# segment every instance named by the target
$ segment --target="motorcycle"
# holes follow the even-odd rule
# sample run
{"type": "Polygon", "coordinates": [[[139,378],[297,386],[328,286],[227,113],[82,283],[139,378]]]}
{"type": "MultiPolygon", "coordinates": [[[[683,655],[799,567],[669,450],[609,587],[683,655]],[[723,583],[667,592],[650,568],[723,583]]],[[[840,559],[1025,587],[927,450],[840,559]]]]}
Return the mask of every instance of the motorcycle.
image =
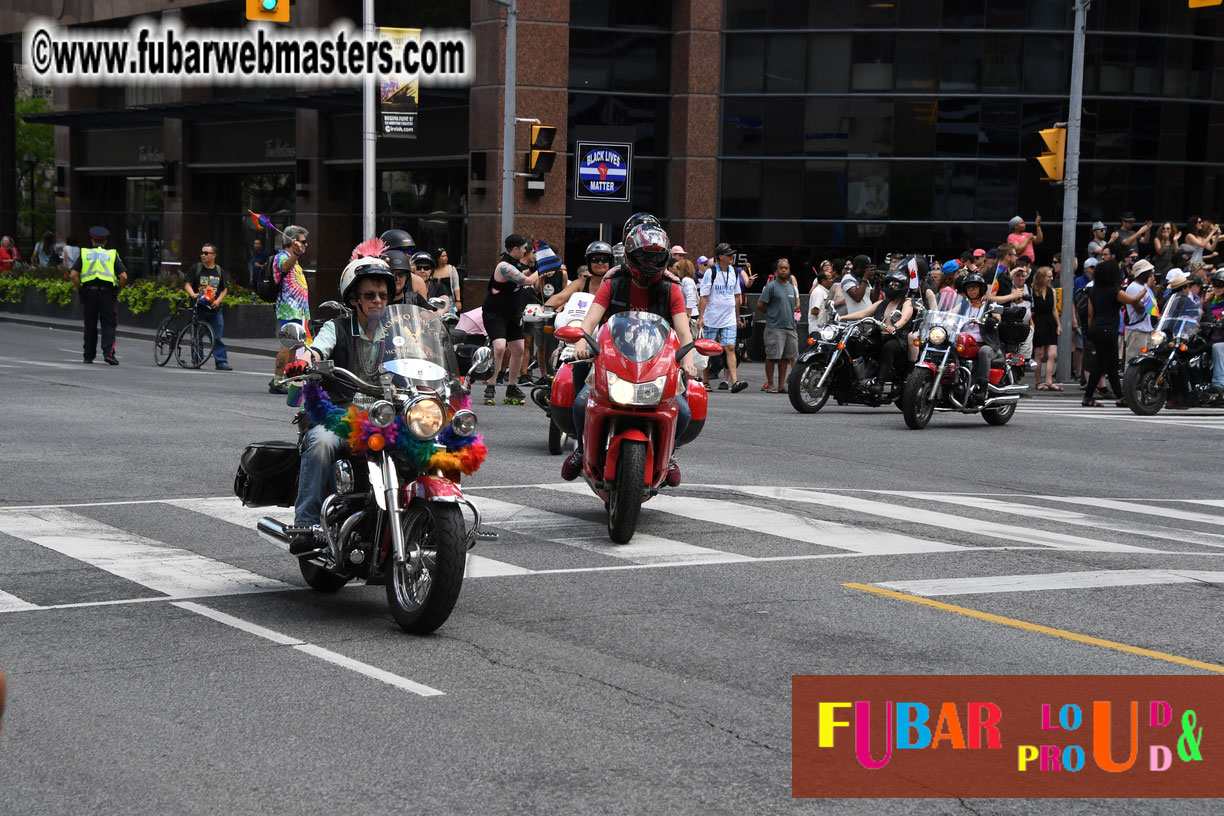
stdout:
{"type": "MultiPolygon", "coordinates": [[[[544,306],[533,304],[525,308],[524,323],[543,323],[543,334],[555,334],[555,330],[570,326],[580,327],[595,296],[585,292],[575,292],[560,311],[544,306]]],[[[531,399],[549,418],[548,452],[552,455],[560,455],[571,437],[551,419],[552,411],[550,401],[551,385],[536,385],[531,392],[531,399]]],[[[560,370],[562,363],[572,360],[573,344],[559,341],[550,358],[550,367],[554,374],[560,370]]]]}
{"type": "Polygon", "coordinates": [[[980,413],[988,424],[999,426],[1006,424],[1014,414],[1021,394],[1028,386],[1016,384],[1025,366],[1018,354],[993,360],[984,401],[976,405],[972,397],[975,380],[971,364],[977,357],[980,343],[967,329],[973,324],[981,325],[997,319],[999,312],[1009,323],[1023,317],[1023,309],[996,307],[991,313],[975,319],[963,313],[968,302],[961,295],[954,303],[951,311],[924,311],[917,342],[921,350],[917,362],[905,382],[901,397],[901,408],[907,427],[917,430],[924,428],[935,411],[969,414],[980,413]]]}
{"type": "Polygon", "coordinates": [[[1169,403],[1176,407],[1218,406],[1224,403],[1219,396],[1210,392],[1213,369],[1210,336],[1215,327],[1214,323],[1200,324],[1198,307],[1183,291],[1173,295],[1165,305],[1159,322],[1146,347],[1128,362],[1122,380],[1123,400],[1136,415],[1153,416],[1169,403]]]}
{"type": "MultiPolygon", "coordinates": [[[[798,358],[787,380],[788,396],[793,408],[800,413],[814,413],[820,410],[832,395],[839,405],[855,403],[876,407],[899,399],[900,385],[904,380],[908,360],[902,355],[894,362],[892,372],[880,372],[878,353],[880,342],[879,333],[888,325],[869,316],[855,321],[829,324],[814,333],[808,342],[812,347],[798,358]],[[878,381],[878,387],[872,387],[872,380],[878,381]]],[[[888,317],[889,321],[900,320],[901,310],[894,310],[888,317]]]]}
{"type": "MultiPolygon", "coordinates": [[[[372,335],[382,353],[372,378],[362,377],[327,360],[316,362],[302,374],[279,381],[290,387],[289,404],[305,403],[295,420],[299,427],[298,443],[262,443],[246,448],[235,481],[235,492],[247,506],[292,506],[307,425],[322,425],[348,442],[333,466],[334,491],[323,499],[318,526],[301,529],[265,516],[256,525],[262,539],[285,549],[296,535],[312,535],[320,547],[297,558],[305,582],[318,591],[335,592],[353,579],[384,586],[391,614],[404,631],[426,635],[441,626],[452,612],[462,586],[467,552],[477,539],[497,536],[482,530],[479,509],[462,495],[461,474],[474,474],[487,454],[470,406],[469,383],[492,370],[491,352],[484,348],[474,351],[465,381],[446,326],[436,313],[407,304],[385,308],[372,335]],[[321,384],[355,393],[354,406],[345,411],[331,403],[321,384]],[[473,523],[466,525],[462,506],[471,511],[473,523]]],[[[299,324],[287,324],[280,331],[281,346],[294,351],[304,345],[305,332],[299,324]]]]}
{"type": "MultiPolygon", "coordinates": [[[[697,438],[705,422],[708,396],[698,381],[684,378],[678,364],[691,349],[708,357],[722,352],[714,340],[700,339],[681,347],[668,321],[650,312],[629,311],[615,314],[600,328],[598,341],[578,326],[566,326],[555,333],[561,341],[572,344],[584,338],[593,352],[584,433],[583,479],[606,504],[609,536],[616,543],[627,543],[634,534],[642,503],[658,493],[665,483],[674,449],[697,438]],[[676,439],[677,395],[684,388],[692,417],[682,437],[676,439]]],[[[552,420],[570,435],[575,435],[572,410],[578,389],[573,376],[574,363],[566,363],[558,372],[551,389],[552,420]]]]}

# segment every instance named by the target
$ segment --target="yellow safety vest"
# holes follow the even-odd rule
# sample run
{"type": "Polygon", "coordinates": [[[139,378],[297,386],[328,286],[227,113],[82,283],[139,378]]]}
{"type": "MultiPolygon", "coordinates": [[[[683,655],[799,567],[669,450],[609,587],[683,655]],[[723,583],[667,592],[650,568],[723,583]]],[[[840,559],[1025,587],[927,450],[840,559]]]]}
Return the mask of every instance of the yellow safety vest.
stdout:
{"type": "Polygon", "coordinates": [[[116,281],[115,267],[117,256],[117,250],[98,247],[82,249],[82,266],[81,283],[85,284],[94,280],[98,280],[115,285],[116,281]]]}

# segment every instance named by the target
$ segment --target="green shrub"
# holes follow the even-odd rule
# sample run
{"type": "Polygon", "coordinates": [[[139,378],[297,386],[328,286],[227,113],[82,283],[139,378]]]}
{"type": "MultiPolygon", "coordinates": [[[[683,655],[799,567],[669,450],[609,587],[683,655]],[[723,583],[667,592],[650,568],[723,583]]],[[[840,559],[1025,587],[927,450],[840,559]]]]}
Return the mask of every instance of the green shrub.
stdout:
{"type": "MultiPolygon", "coordinates": [[[[0,302],[22,302],[28,288],[33,286],[43,293],[48,303],[65,306],[71,303],[74,288],[66,271],[61,268],[41,268],[15,265],[12,270],[0,274],[0,302]]],[[[149,311],[157,301],[167,301],[172,312],[189,301],[180,277],[166,276],[158,279],[141,278],[120,290],[118,298],[134,315],[149,311]]],[[[223,306],[260,303],[249,291],[237,285],[230,285],[223,306]]]]}

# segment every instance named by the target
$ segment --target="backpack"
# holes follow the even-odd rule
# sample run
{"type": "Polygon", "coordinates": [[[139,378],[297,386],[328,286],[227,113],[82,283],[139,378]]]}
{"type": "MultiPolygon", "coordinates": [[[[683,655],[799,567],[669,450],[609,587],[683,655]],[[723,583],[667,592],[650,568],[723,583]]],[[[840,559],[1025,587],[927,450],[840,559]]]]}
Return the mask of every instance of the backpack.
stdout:
{"type": "Polygon", "coordinates": [[[1084,287],[1075,293],[1073,302],[1078,321],[1081,329],[1086,329],[1089,321],[1089,304],[1090,300],[1088,288],[1084,287]]]}
{"type": "Polygon", "coordinates": [[[256,293],[260,299],[269,302],[275,302],[280,294],[281,283],[276,280],[276,256],[274,255],[263,267],[261,274],[256,286],[256,293]]]}

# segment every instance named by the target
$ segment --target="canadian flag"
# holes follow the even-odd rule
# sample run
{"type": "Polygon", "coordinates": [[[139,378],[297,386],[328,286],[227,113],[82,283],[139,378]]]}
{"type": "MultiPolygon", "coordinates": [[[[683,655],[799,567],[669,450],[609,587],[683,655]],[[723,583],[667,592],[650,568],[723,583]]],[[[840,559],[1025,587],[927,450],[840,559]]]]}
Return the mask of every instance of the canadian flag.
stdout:
{"type": "Polygon", "coordinates": [[[919,274],[917,260],[916,256],[912,256],[907,262],[907,266],[909,277],[909,289],[916,292],[920,287],[919,274]]]}

